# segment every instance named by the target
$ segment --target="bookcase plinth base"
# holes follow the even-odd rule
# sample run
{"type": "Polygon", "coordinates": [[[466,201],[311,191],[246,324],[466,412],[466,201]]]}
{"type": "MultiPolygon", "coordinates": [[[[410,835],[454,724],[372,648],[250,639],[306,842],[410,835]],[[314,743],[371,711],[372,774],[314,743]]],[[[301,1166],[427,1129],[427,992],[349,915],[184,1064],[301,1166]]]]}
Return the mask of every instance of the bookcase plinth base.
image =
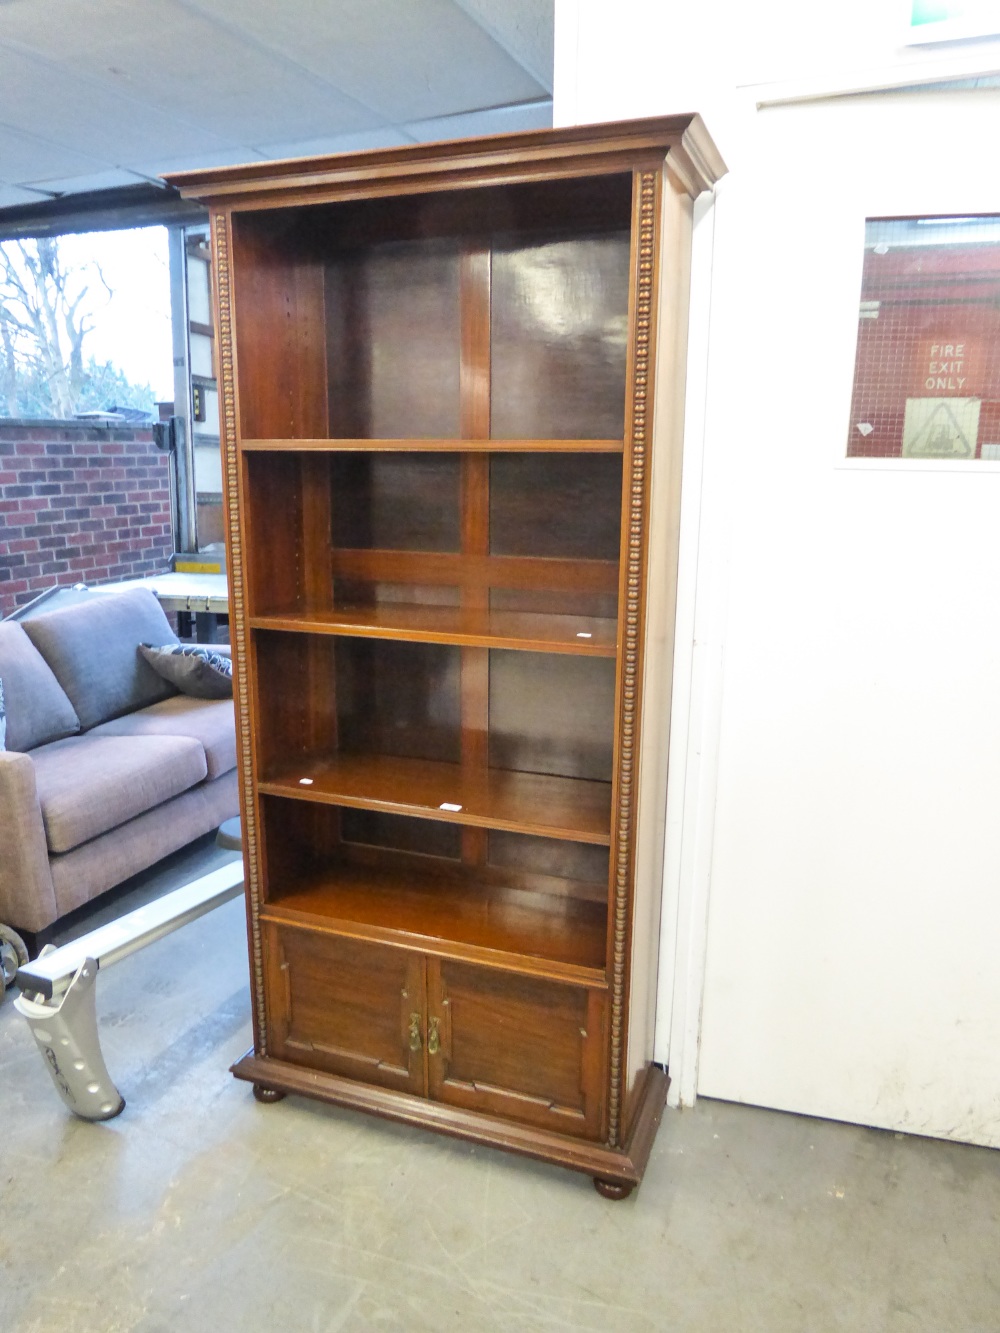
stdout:
{"type": "Polygon", "coordinates": [[[670,1077],[655,1064],[648,1068],[635,1119],[626,1143],[620,1148],[575,1139],[420,1098],[401,1094],[249,1052],[231,1067],[234,1076],[275,1093],[304,1095],[315,1099],[548,1162],[593,1177],[596,1189],[607,1199],[625,1198],[641,1182],[666,1101],[670,1077]]]}

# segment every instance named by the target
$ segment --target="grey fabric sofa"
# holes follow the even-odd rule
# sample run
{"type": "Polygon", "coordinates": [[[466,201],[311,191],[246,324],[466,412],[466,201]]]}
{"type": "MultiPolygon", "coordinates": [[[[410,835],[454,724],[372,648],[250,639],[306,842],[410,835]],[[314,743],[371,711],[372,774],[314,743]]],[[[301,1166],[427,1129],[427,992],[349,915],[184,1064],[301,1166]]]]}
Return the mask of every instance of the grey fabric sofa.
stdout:
{"type": "Polygon", "coordinates": [[[0,623],[0,671],[7,711],[6,750],[0,752],[0,921],[40,943],[59,919],[238,813],[233,700],[209,700],[184,696],[158,675],[137,650],[140,643],[165,644],[178,642],[153,594],[144,588],[104,595],[24,621],[0,623]]]}

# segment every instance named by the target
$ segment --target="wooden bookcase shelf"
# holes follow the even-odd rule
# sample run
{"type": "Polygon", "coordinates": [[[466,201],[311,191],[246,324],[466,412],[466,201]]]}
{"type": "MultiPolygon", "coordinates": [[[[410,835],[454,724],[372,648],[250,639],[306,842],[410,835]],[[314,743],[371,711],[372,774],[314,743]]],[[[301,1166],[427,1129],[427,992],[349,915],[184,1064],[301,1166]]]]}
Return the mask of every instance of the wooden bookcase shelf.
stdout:
{"type": "Polygon", "coordinates": [[[251,629],[395,639],[414,642],[435,642],[526,651],[554,652],[615,658],[617,650],[617,621],[609,618],[523,612],[507,612],[456,606],[420,605],[409,603],[385,603],[369,606],[347,606],[311,613],[257,615],[249,619],[251,629]]]}
{"type": "Polygon", "coordinates": [[[652,1063],[676,550],[691,200],[725,170],[697,117],[678,117],[194,173],[170,179],[212,212],[235,671],[254,1010],[254,1050],[233,1068],[264,1101],[295,1091],[547,1159],[592,1174],[602,1194],[622,1198],[640,1181],[666,1094],[666,1075],[652,1063]]]}
{"type": "Polygon", "coordinates": [[[252,570],[249,593],[254,618],[289,614],[324,615],[337,607],[368,608],[409,603],[432,613],[530,612],[616,621],[620,572],[622,452],[553,451],[547,447],[494,452],[354,449],[344,451],[287,449],[249,453],[243,461],[247,480],[246,523],[252,570]]]}
{"type": "Polygon", "coordinates": [[[315,877],[263,909],[263,918],[277,924],[327,930],[481,962],[513,969],[604,985],[607,929],[607,905],[568,898],[542,900],[540,895],[521,894],[511,890],[495,893],[425,871],[394,872],[370,867],[342,866],[334,873],[315,877]]]}
{"type": "Polygon", "coordinates": [[[275,438],[271,439],[249,439],[241,441],[240,450],[246,452],[355,452],[362,450],[409,453],[422,452],[569,452],[624,453],[623,439],[496,439],[492,438],[440,439],[333,439],[275,438]]]}
{"type": "Polygon", "coordinates": [[[503,830],[610,846],[611,783],[537,773],[504,771],[495,768],[467,769],[457,764],[380,755],[340,755],[307,760],[279,776],[262,779],[257,786],[262,793],[503,830]]]}
{"type": "Polygon", "coordinates": [[[279,924],[364,936],[431,953],[449,953],[535,974],[540,973],[605,985],[609,861],[607,846],[492,828],[487,834],[475,866],[462,859],[469,826],[446,821],[438,810],[418,820],[378,808],[302,802],[268,786],[262,793],[262,834],[270,850],[262,916],[279,924]]]}

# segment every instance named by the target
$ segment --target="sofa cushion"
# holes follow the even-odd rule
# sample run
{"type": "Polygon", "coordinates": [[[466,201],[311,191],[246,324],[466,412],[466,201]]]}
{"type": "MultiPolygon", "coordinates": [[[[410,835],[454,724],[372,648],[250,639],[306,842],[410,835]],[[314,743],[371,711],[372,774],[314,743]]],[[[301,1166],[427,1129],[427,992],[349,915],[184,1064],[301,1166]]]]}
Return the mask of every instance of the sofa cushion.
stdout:
{"type": "Polygon", "coordinates": [[[46,744],[31,755],[48,848],[54,853],[65,852],[184,792],[205,778],[208,770],[202,743],[190,737],[176,736],[119,737],[86,735],[46,744]]]}
{"type": "Polygon", "coordinates": [[[203,745],[206,757],[208,778],[214,779],[236,767],[236,752],[234,708],[232,700],[205,700],[179,695],[125,716],[100,725],[88,735],[146,736],[159,735],[192,737],[203,745]]]}
{"type": "Polygon", "coordinates": [[[204,699],[224,699],[233,695],[232,661],[230,656],[217,653],[210,646],[191,644],[173,644],[161,646],[142,643],[138,651],[159,674],[186,695],[204,699]]]}
{"type": "Polygon", "coordinates": [[[66,854],[52,857],[50,864],[54,903],[54,915],[61,916],[87,903],[96,896],[213,829],[239,811],[239,800],[236,773],[231,772],[214,782],[205,782],[122,826],[86,843],[66,854]]]}
{"type": "Polygon", "coordinates": [[[0,678],[3,682],[7,720],[6,748],[13,751],[24,751],[79,731],[82,724],[72,704],[54,674],[19,622],[9,621],[0,624],[0,678]]]}
{"type": "Polygon", "coordinates": [[[75,709],[84,731],[102,722],[166,698],[176,692],[137,652],[140,642],[177,643],[177,639],[153,593],[145,588],[134,588],[122,593],[96,596],[79,604],[26,620],[25,631],[46,660],[75,709]]]}

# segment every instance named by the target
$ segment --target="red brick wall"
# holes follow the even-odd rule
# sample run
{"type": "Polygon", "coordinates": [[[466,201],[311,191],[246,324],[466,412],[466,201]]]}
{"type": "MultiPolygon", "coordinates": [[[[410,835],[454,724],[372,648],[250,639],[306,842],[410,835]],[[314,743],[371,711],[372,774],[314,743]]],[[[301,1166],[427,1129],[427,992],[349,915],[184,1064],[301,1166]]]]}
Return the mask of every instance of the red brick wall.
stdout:
{"type": "Polygon", "coordinates": [[[52,585],[121,580],[167,569],[172,547],[167,455],[154,447],[150,430],[124,427],[95,427],[92,423],[0,421],[0,617],[52,585]]]}
{"type": "Polygon", "coordinates": [[[908,398],[978,398],[981,402],[976,453],[980,457],[983,443],[1000,444],[1000,245],[993,243],[904,246],[884,254],[865,252],[861,300],[878,303],[878,317],[859,321],[855,377],[847,453],[849,457],[899,457],[902,453],[906,405],[908,398]],[[858,429],[859,422],[872,428],[864,435],[858,429]],[[946,352],[948,347],[961,349],[957,356],[946,352]]]}

